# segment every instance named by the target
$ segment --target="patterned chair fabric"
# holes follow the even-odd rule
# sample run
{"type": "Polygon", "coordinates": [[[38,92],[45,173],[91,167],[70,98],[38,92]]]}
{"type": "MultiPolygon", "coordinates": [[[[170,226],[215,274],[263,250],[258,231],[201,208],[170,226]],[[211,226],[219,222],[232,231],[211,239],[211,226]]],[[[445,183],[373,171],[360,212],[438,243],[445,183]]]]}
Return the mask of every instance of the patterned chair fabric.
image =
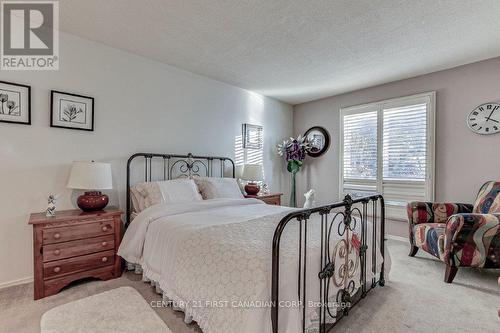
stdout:
{"type": "Polygon", "coordinates": [[[410,224],[431,223],[446,223],[449,217],[455,214],[464,213],[472,213],[473,209],[473,206],[469,204],[443,203],[421,202],[410,202],[407,206],[407,211],[410,224]]]}
{"type": "Polygon", "coordinates": [[[467,204],[420,202],[412,202],[407,205],[410,241],[411,245],[422,249],[445,262],[448,266],[457,267],[473,267],[500,268],[500,182],[491,181],[484,184],[479,191],[474,206],[467,204]]]}
{"type": "Polygon", "coordinates": [[[491,181],[484,184],[481,188],[476,199],[474,206],[473,212],[481,214],[496,213],[500,213],[500,182],[495,182],[491,181]]]}
{"type": "Polygon", "coordinates": [[[443,258],[444,252],[444,246],[445,224],[439,223],[421,223],[423,224],[418,224],[413,227],[413,233],[415,238],[414,243],[416,246],[431,254],[439,259],[443,258]]]}
{"type": "Polygon", "coordinates": [[[447,222],[446,227],[444,241],[444,252],[443,261],[449,265],[461,267],[484,267],[489,268],[500,267],[500,214],[458,214],[451,217],[447,222]]]}
{"type": "MultiPolygon", "coordinates": [[[[418,234],[414,231],[417,230],[416,226],[422,224],[432,224],[427,229],[428,231],[438,227],[444,230],[446,225],[448,218],[455,214],[464,213],[471,213],[474,206],[467,204],[442,203],[420,202],[410,202],[407,206],[407,211],[409,222],[409,228],[410,242],[418,246],[415,241],[416,241],[414,235],[418,234]]],[[[419,240],[420,244],[427,243],[421,238],[419,240]]],[[[422,235],[422,228],[417,228],[420,231],[418,235],[422,235]]],[[[435,245],[430,245],[426,248],[435,248],[435,245]]],[[[425,251],[435,255],[436,252],[431,252],[424,249],[425,251]]],[[[431,236],[429,239],[433,239],[431,236]]]]}

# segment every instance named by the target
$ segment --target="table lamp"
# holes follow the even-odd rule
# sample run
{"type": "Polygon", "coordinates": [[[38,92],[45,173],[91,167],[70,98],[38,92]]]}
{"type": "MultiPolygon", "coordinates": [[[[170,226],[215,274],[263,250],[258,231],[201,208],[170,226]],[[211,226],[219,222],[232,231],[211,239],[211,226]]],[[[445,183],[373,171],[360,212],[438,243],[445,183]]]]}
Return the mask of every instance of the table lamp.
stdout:
{"type": "Polygon", "coordinates": [[[245,186],[245,192],[249,195],[257,195],[260,190],[260,186],[254,181],[263,181],[263,170],[262,165],[256,164],[245,164],[243,170],[242,179],[250,181],[245,186]]]}
{"type": "Polygon", "coordinates": [[[69,179],[67,185],[68,188],[74,189],[87,190],[84,194],[78,197],[77,202],[78,207],[86,212],[103,210],[109,202],[109,197],[98,190],[112,189],[112,182],[111,165],[108,163],[77,161],[73,163],[69,179]]]}

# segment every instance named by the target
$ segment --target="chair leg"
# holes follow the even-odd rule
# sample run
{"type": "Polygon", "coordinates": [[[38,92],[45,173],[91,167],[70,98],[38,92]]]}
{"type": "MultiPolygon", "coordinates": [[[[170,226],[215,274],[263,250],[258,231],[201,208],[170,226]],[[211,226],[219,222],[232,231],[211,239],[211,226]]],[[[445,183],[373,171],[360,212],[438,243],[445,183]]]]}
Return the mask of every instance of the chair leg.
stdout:
{"type": "Polygon", "coordinates": [[[410,257],[414,257],[418,251],[419,248],[416,246],[412,244],[410,244],[410,250],[409,255],[410,257]]]}
{"type": "Polygon", "coordinates": [[[452,283],[452,282],[455,277],[459,267],[446,265],[446,268],[444,281],[447,283],[452,283]]]}

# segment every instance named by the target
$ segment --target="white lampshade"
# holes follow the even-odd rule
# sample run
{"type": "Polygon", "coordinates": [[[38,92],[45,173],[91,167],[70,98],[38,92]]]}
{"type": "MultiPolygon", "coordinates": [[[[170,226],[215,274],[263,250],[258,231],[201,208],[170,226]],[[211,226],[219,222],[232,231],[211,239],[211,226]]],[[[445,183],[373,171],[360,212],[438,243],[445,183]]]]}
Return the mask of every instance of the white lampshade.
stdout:
{"type": "Polygon", "coordinates": [[[243,177],[243,173],[244,165],[239,165],[235,166],[235,178],[240,179],[244,178],[243,177]]]}
{"type": "Polygon", "coordinates": [[[73,163],[69,179],[67,184],[67,188],[89,190],[93,190],[112,189],[112,182],[111,165],[107,163],[74,161],[73,163]]]}
{"type": "Polygon", "coordinates": [[[253,181],[263,181],[263,170],[262,165],[254,164],[245,164],[243,170],[242,179],[253,181]]]}

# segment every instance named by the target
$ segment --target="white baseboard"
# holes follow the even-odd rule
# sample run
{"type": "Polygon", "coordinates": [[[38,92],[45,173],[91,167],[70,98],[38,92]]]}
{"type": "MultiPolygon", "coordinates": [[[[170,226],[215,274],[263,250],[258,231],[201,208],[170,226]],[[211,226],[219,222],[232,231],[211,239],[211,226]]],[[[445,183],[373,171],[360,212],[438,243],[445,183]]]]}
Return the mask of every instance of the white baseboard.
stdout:
{"type": "Polygon", "coordinates": [[[29,283],[33,282],[33,277],[26,277],[20,279],[6,282],[0,283],[0,289],[1,289],[13,286],[29,283]]]}
{"type": "Polygon", "coordinates": [[[402,237],[401,236],[389,235],[387,233],[386,238],[394,240],[403,242],[407,242],[409,241],[408,238],[402,237]]]}

